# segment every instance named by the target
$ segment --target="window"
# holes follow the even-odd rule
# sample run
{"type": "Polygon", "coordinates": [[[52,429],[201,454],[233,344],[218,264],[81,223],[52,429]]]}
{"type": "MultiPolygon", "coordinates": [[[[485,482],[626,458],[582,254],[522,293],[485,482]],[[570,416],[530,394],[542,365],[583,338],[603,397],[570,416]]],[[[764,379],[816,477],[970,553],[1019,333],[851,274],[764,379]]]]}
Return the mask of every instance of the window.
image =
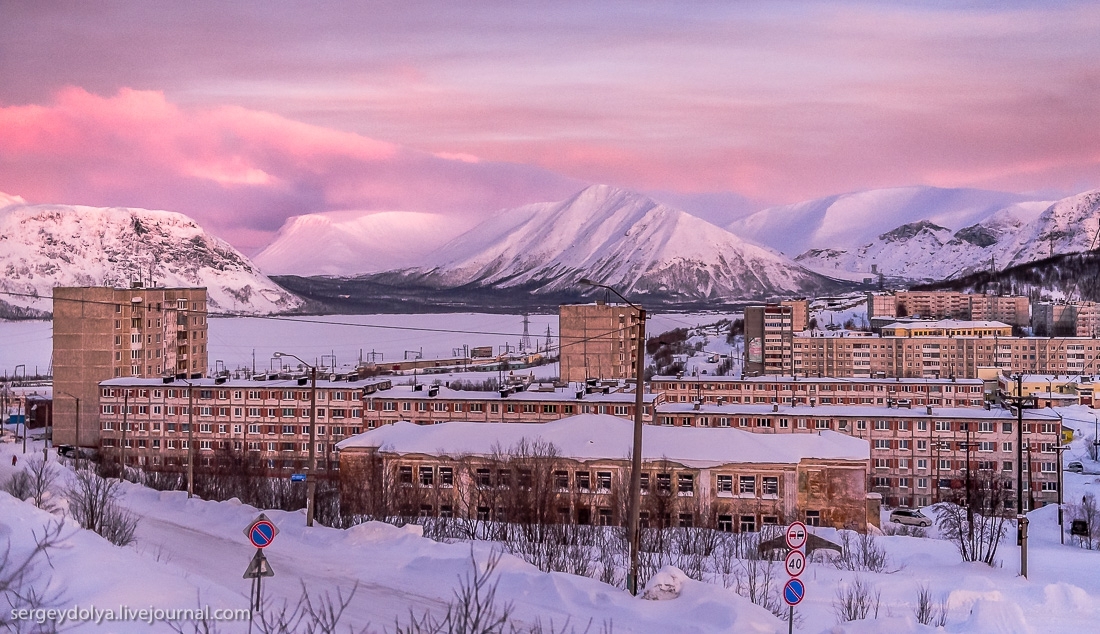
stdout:
{"type": "Polygon", "coordinates": [[[658,473],[656,478],[657,482],[657,492],[660,494],[666,494],[671,493],[671,474],[667,473],[658,473]]]}
{"type": "Polygon", "coordinates": [[[732,493],[733,479],[733,475],[718,475],[716,487],[719,494],[726,493],[732,493]]]}
{"type": "Polygon", "coordinates": [[[454,484],[453,467],[439,467],[439,478],[440,486],[448,488],[452,488],[454,484]]]}
{"type": "Polygon", "coordinates": [[[679,495],[686,496],[690,496],[694,494],[694,475],[682,473],[677,475],[677,490],[679,495]]]}
{"type": "Polygon", "coordinates": [[[805,513],[805,522],[808,526],[819,527],[821,526],[821,522],[820,511],[816,510],[807,510],[805,513]]]}
{"type": "Polygon", "coordinates": [[[733,522],[732,515],[718,515],[717,520],[717,527],[719,531],[726,532],[732,532],[733,528],[733,522]]]}
{"type": "MultiPolygon", "coordinates": [[[[475,482],[478,487],[486,488],[491,486],[490,470],[486,468],[478,468],[475,472],[475,482]]],[[[486,515],[488,514],[488,510],[486,508],[486,515]]]]}
{"type": "Polygon", "coordinates": [[[740,532],[755,532],[756,528],[755,516],[751,515],[742,515],[740,517],[739,528],[740,532]]]}
{"type": "Polygon", "coordinates": [[[589,491],[591,487],[590,474],[588,471],[577,471],[574,475],[575,484],[577,489],[583,491],[589,491]]]}
{"type": "Polygon", "coordinates": [[[886,439],[875,439],[874,442],[874,450],[890,450],[890,440],[886,439]]]}
{"type": "Polygon", "coordinates": [[[569,477],[567,471],[555,471],[553,475],[554,488],[561,491],[567,491],[569,487],[569,477]]]}
{"type": "Polygon", "coordinates": [[[1056,462],[1042,462],[1040,471],[1043,473],[1056,473],[1056,462]]]}
{"type": "Polygon", "coordinates": [[[398,473],[398,483],[405,485],[412,485],[412,466],[400,466],[398,473]]]}
{"type": "Polygon", "coordinates": [[[601,472],[596,473],[597,490],[601,492],[608,492],[611,488],[611,472],[601,472]]]}
{"type": "Polygon", "coordinates": [[[762,493],[766,496],[778,496],[778,477],[774,476],[764,476],[762,479],[762,493]]]}
{"type": "Polygon", "coordinates": [[[739,481],[739,493],[743,495],[756,495],[756,480],[755,476],[740,476],[739,481]]]}
{"type": "Polygon", "coordinates": [[[419,477],[419,482],[421,486],[429,487],[434,485],[434,469],[430,466],[420,466],[418,471],[419,477]]]}
{"type": "Polygon", "coordinates": [[[639,478],[640,484],[640,489],[643,494],[648,493],[649,489],[650,479],[650,475],[647,473],[641,473],[639,478]]]}

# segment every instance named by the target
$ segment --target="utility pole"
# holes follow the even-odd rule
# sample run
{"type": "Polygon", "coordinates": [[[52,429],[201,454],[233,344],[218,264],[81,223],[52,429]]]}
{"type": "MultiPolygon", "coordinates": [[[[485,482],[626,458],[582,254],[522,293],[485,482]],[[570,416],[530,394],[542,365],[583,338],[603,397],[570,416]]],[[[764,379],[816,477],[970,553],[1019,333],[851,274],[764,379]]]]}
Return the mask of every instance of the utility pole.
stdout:
{"type": "Polygon", "coordinates": [[[1015,383],[1015,395],[1002,395],[1002,400],[1015,407],[1017,415],[1017,432],[1016,497],[1017,519],[1017,544],[1021,549],[1021,576],[1027,577],[1027,528],[1028,520],[1025,513],[1023,496],[1024,478],[1023,462],[1024,458],[1023,415],[1023,407],[1032,402],[1030,398],[1025,398],[1022,393],[1022,374],[1016,374],[1012,377],[1015,383]]]}
{"type": "Polygon", "coordinates": [[[194,447],[193,424],[193,384],[189,381],[184,381],[188,386],[188,490],[188,498],[192,498],[194,494],[194,447]]]}
{"type": "Polygon", "coordinates": [[[128,413],[128,401],[130,389],[125,387],[124,396],[124,401],[121,426],[121,438],[119,455],[120,457],[120,479],[124,479],[125,473],[125,448],[127,437],[128,413]]]}
{"type": "MultiPolygon", "coordinates": [[[[316,490],[316,410],[317,379],[317,367],[307,363],[295,355],[276,351],[273,356],[277,358],[286,357],[294,358],[303,365],[310,368],[311,380],[310,413],[308,463],[306,478],[307,489],[306,525],[311,528],[314,522],[316,490]]],[[[415,367],[414,369],[414,384],[415,382],[415,367]]],[[[335,355],[333,357],[335,364],[335,355]]]]}

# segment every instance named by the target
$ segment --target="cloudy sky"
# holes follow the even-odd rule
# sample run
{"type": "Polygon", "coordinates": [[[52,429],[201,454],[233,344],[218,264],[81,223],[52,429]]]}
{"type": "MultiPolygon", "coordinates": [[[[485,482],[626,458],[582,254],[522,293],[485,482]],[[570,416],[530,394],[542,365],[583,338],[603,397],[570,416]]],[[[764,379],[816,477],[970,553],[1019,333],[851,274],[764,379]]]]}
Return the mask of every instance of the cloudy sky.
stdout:
{"type": "Polygon", "coordinates": [[[165,208],[187,213],[249,253],[264,245],[289,215],[337,209],[408,210],[476,214],[533,201],[559,199],[591,182],[639,189],[712,216],[859,189],[917,184],[1065,194],[1100,186],[1100,2],[714,2],[589,1],[355,2],[1,2],[0,11],[0,190],[32,201],[165,208]]]}

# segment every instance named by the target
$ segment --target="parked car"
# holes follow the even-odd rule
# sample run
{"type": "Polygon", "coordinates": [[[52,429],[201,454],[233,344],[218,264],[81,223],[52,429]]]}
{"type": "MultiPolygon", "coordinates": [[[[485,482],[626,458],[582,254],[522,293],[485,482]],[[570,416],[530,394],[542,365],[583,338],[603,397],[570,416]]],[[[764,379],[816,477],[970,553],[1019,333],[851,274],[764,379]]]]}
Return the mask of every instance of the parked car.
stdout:
{"type": "Polygon", "coordinates": [[[1066,471],[1077,473],[1083,473],[1083,464],[1079,461],[1070,461],[1066,467],[1066,471]]]}
{"type": "Polygon", "coordinates": [[[899,524],[923,527],[930,527],[933,523],[931,519],[923,514],[920,510],[900,508],[893,511],[890,515],[890,521],[899,524]]]}

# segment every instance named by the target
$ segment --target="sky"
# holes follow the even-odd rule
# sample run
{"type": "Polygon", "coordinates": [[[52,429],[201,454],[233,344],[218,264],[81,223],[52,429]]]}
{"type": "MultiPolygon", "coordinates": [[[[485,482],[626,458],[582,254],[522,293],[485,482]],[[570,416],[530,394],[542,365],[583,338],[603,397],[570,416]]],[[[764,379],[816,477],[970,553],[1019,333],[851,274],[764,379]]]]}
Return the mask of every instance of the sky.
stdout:
{"type": "Polygon", "coordinates": [[[600,2],[524,1],[356,2],[2,2],[0,12],[0,191],[34,202],[158,208],[183,212],[248,253],[262,248],[289,215],[336,210],[404,210],[476,215],[531,202],[559,199],[593,182],[643,191],[702,216],[727,221],[757,208],[876,187],[927,185],[1066,195],[1100,186],[1100,4],[1093,2],[600,2]]]}

